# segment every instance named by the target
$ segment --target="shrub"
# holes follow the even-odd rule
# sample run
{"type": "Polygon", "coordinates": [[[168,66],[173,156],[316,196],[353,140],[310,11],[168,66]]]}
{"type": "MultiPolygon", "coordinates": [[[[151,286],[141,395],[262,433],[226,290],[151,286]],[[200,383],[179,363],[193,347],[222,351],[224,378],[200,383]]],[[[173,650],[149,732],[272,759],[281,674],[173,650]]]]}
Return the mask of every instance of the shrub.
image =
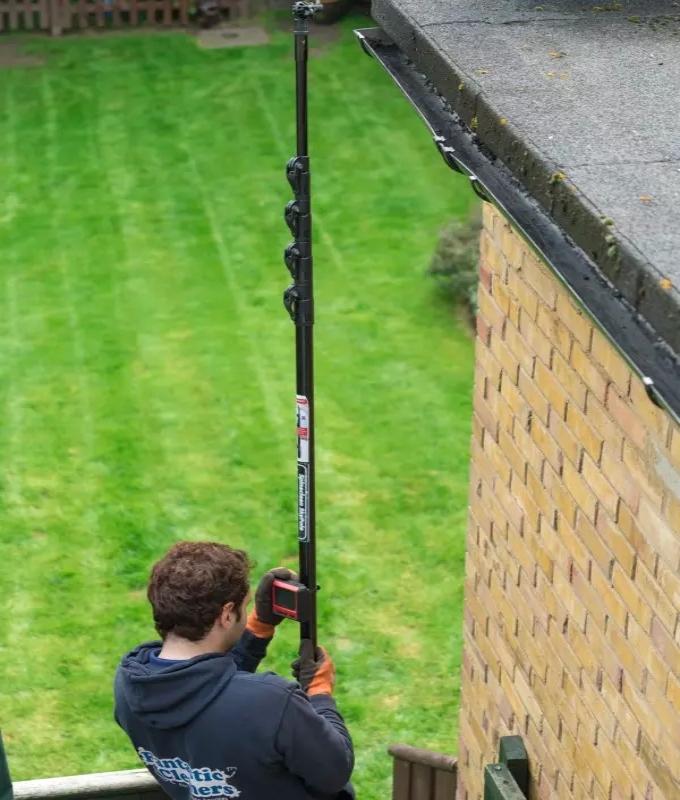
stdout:
{"type": "Polygon", "coordinates": [[[479,248],[479,239],[481,228],[481,210],[478,208],[467,218],[453,220],[442,232],[427,273],[432,275],[443,293],[457,305],[463,307],[473,318],[477,309],[477,295],[479,248]]]}

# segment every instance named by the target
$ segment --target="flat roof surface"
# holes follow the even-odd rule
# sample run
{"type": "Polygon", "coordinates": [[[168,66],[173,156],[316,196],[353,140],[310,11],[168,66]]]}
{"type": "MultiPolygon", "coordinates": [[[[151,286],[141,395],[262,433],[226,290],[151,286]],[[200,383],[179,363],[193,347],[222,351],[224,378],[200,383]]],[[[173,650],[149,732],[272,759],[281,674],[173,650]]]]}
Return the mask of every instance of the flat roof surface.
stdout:
{"type": "Polygon", "coordinates": [[[623,0],[598,4],[566,0],[373,0],[372,16],[450,103],[453,109],[477,135],[480,144],[504,162],[523,185],[603,271],[614,285],[676,351],[680,354],[680,0],[623,0]]]}

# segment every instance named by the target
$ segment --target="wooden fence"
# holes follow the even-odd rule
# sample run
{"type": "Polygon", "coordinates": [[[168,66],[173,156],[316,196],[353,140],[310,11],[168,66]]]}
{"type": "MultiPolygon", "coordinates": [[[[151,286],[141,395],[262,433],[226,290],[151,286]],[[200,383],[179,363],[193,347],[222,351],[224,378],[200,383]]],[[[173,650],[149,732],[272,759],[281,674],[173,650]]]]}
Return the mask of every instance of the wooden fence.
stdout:
{"type": "MultiPolygon", "coordinates": [[[[188,24],[190,13],[195,4],[195,0],[0,0],[0,32],[27,31],[48,31],[53,35],[74,30],[116,28],[132,28],[142,26],[182,26],[188,24]]],[[[249,10],[249,0],[220,0],[221,7],[233,18],[245,15],[249,10]]]]}
{"type": "Polygon", "coordinates": [[[403,745],[397,744],[390,746],[388,753],[393,757],[393,800],[455,800],[456,794],[457,760],[450,756],[403,745]]]}

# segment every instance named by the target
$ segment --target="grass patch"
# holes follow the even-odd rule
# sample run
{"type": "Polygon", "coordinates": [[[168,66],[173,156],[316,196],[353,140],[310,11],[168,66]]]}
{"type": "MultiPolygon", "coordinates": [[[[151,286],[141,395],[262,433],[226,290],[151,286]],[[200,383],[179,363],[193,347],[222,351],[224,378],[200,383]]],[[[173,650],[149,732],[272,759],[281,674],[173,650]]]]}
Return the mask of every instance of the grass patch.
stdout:
{"type": "MultiPolygon", "coordinates": [[[[271,47],[203,52],[185,34],[27,40],[46,66],[0,72],[3,125],[0,158],[5,192],[0,207],[0,404],[0,579],[5,609],[0,619],[1,717],[15,779],[136,767],[136,757],[111,718],[111,677],[122,651],[153,634],[143,592],[149,565],[176,539],[209,537],[247,548],[262,567],[296,563],[294,387],[294,330],[279,299],[287,277],[279,254],[288,240],[281,213],[289,195],[282,168],[294,149],[291,37],[274,31],[271,47]]],[[[438,231],[452,216],[466,214],[473,201],[464,181],[448,173],[404,99],[352,40],[348,20],[341,40],[312,61],[310,85],[316,223],[318,507],[321,635],[338,662],[338,699],[353,732],[358,754],[356,781],[361,798],[387,798],[390,766],[384,748],[393,740],[455,752],[473,348],[471,338],[425,276],[438,231]]],[[[269,665],[285,674],[295,649],[295,626],[284,626],[269,665]]]]}

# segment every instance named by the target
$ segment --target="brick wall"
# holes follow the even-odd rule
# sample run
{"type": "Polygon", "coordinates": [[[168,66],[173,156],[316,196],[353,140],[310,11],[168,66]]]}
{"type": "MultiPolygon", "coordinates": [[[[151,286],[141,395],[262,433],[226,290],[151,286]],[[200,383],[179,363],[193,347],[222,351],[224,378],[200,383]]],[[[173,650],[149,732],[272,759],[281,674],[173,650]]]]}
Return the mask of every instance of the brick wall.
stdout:
{"type": "Polygon", "coordinates": [[[496,761],[499,736],[522,734],[530,756],[533,798],[595,798],[599,800],[678,800],[680,793],[680,429],[648,399],[641,382],[596,326],[574,305],[568,293],[497,212],[486,205],[482,238],[471,477],[471,500],[466,571],[466,605],[459,754],[459,800],[481,799],[484,764],[496,761]]]}

